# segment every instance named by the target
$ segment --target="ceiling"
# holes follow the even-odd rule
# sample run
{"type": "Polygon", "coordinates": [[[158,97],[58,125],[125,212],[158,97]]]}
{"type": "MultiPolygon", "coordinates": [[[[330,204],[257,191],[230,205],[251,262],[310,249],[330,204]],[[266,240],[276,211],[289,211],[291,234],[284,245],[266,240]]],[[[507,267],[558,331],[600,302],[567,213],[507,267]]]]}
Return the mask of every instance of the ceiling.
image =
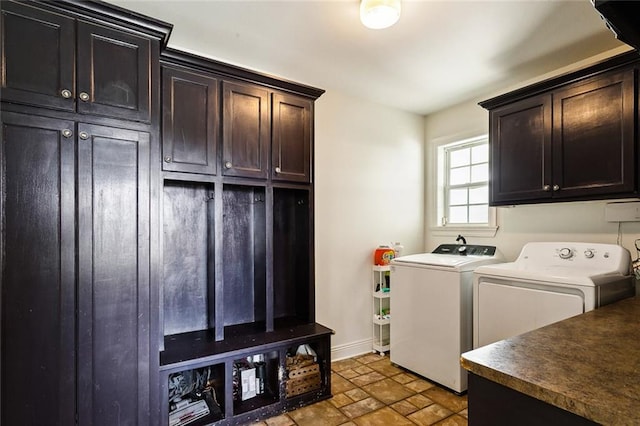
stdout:
{"type": "Polygon", "coordinates": [[[410,112],[425,114],[508,87],[622,45],[606,28],[589,0],[402,0],[402,16],[396,25],[384,30],[369,30],[359,23],[359,0],[299,0],[279,1],[199,0],[108,0],[112,3],[173,24],[169,46],[204,56],[329,90],[334,90],[410,112]]]}

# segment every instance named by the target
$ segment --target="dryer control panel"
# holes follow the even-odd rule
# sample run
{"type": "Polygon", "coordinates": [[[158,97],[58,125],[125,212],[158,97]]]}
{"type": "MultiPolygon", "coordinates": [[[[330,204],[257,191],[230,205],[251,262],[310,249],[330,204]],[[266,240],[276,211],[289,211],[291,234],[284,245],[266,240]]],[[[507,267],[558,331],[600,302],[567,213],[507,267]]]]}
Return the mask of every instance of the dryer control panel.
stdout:
{"type": "Polygon", "coordinates": [[[494,246],[477,245],[457,244],[441,244],[431,253],[440,254],[466,255],[479,256],[494,256],[496,252],[496,247],[494,246]]]}

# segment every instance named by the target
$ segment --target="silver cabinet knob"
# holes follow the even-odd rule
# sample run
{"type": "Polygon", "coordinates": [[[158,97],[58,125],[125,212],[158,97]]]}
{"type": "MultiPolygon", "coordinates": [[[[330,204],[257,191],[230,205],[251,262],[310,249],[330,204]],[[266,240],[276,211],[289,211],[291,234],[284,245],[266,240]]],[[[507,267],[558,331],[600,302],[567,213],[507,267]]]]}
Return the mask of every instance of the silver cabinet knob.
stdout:
{"type": "Polygon", "coordinates": [[[544,191],[550,191],[551,188],[550,185],[544,185],[543,188],[544,191]]]}
{"type": "Polygon", "coordinates": [[[66,99],[68,99],[72,97],[72,93],[71,91],[67,89],[63,89],[62,91],[61,89],[61,96],[66,99]]]}
{"type": "Polygon", "coordinates": [[[90,98],[89,94],[85,92],[81,92],[79,95],[80,100],[83,100],[81,101],[86,102],[90,100],[90,98]]]}
{"type": "Polygon", "coordinates": [[[79,133],[79,135],[80,139],[85,140],[89,139],[89,134],[86,132],[83,131],[79,133]]]}
{"type": "Polygon", "coordinates": [[[73,134],[73,132],[69,129],[66,129],[62,130],[62,135],[66,138],[70,138],[73,134]]]}
{"type": "Polygon", "coordinates": [[[281,169],[280,167],[276,167],[275,170],[276,173],[281,173],[281,169]]]}
{"type": "Polygon", "coordinates": [[[230,161],[226,161],[228,162],[225,162],[224,167],[227,169],[231,169],[232,167],[232,163],[230,161]]]}
{"type": "Polygon", "coordinates": [[[167,163],[171,163],[172,159],[172,157],[170,156],[166,156],[165,155],[164,160],[167,163]]]}
{"type": "Polygon", "coordinates": [[[559,185],[553,185],[553,191],[558,191],[560,189],[559,185]]]}

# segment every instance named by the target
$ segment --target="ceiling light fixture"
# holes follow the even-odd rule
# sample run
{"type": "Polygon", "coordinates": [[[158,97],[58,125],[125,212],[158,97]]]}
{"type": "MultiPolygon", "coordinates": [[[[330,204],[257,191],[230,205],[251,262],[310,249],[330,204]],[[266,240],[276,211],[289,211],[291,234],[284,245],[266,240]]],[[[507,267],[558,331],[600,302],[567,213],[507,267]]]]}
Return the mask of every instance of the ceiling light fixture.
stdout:
{"type": "Polygon", "coordinates": [[[400,0],[361,0],[360,9],[360,18],[362,23],[367,27],[373,29],[381,29],[389,27],[396,23],[400,17],[401,9],[401,4],[400,0]]]}

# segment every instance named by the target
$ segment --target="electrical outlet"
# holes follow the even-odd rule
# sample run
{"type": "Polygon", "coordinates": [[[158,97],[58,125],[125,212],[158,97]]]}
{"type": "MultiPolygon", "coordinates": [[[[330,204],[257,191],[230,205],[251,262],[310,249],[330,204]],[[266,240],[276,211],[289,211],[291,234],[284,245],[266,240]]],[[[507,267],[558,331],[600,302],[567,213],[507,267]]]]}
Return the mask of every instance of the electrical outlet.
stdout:
{"type": "Polygon", "coordinates": [[[625,222],[640,221],[640,202],[619,202],[615,203],[607,203],[605,206],[605,220],[608,222],[625,222]]]}

